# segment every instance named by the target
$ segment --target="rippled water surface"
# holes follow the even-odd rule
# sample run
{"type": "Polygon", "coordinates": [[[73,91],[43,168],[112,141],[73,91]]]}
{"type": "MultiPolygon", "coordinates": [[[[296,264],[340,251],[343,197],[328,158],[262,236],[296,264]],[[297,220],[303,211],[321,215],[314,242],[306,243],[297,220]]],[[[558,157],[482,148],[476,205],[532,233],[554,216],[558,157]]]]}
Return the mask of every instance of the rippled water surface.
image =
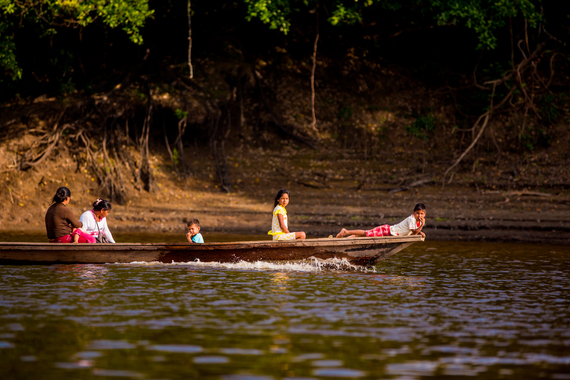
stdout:
{"type": "Polygon", "coordinates": [[[270,379],[321,379],[338,378],[361,379],[570,379],[570,248],[553,246],[426,242],[416,244],[367,272],[321,269],[312,263],[287,265],[265,264],[208,264],[0,266],[0,379],[98,379],[103,378],[265,380],[270,379]]]}

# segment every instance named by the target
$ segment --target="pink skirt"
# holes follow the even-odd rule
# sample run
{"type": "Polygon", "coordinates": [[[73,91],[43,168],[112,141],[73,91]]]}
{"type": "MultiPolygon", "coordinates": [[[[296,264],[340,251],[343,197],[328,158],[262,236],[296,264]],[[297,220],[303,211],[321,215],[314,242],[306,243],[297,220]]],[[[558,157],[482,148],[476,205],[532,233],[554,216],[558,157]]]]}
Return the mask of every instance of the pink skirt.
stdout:
{"type": "Polygon", "coordinates": [[[94,243],[96,242],[95,237],[79,229],[77,229],[71,234],[65,235],[55,239],[49,239],[50,244],[51,243],[72,243],[73,241],[73,235],[79,235],[79,239],[78,242],[81,243],[94,243]]]}

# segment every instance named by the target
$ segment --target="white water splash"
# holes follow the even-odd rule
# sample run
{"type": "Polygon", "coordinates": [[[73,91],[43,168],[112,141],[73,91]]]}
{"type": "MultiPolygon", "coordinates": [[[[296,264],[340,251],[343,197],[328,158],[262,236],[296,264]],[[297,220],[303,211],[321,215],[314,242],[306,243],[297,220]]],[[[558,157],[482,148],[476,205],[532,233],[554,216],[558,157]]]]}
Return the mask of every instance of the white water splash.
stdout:
{"type": "Polygon", "coordinates": [[[114,265],[129,265],[152,266],[187,266],[207,268],[242,269],[266,271],[290,271],[313,272],[317,272],[325,270],[351,271],[366,272],[376,272],[375,267],[367,268],[362,266],[352,265],[346,258],[340,259],[335,258],[324,260],[313,257],[309,260],[281,262],[259,261],[252,262],[242,261],[234,263],[208,262],[203,262],[199,261],[163,263],[159,262],[132,262],[128,264],[120,263],[114,265]]]}

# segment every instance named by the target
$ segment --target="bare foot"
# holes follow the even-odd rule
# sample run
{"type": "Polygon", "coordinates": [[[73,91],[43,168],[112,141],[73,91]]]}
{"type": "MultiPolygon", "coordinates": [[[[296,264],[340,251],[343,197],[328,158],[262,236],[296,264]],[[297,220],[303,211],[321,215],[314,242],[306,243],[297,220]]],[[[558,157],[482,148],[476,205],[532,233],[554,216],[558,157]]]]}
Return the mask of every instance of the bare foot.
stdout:
{"type": "Polygon", "coordinates": [[[345,237],[348,233],[348,232],[344,227],[336,236],[336,238],[340,238],[345,237]]]}

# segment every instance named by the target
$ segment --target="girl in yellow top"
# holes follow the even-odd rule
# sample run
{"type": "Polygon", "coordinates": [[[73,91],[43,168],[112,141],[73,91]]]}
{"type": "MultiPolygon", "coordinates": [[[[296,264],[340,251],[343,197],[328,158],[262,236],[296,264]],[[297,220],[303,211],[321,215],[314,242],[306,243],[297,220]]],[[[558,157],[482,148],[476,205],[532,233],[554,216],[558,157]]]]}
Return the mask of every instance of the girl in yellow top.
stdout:
{"type": "Polygon", "coordinates": [[[306,235],[305,232],[290,232],[288,228],[287,216],[287,212],[285,208],[289,202],[289,190],[283,189],[276,194],[274,206],[272,224],[272,230],[267,233],[273,236],[273,240],[282,241],[300,239],[305,239],[306,235]]]}

